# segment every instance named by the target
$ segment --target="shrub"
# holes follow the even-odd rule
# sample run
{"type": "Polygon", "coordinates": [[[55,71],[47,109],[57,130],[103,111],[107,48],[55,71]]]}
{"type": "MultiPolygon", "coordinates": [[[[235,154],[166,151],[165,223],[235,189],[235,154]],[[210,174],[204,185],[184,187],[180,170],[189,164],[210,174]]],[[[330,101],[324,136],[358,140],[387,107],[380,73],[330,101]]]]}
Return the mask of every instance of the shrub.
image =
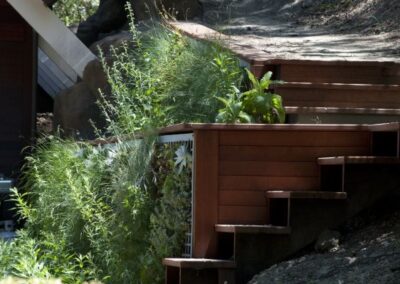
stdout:
{"type": "Polygon", "coordinates": [[[79,0],[81,1],[73,0],[60,0],[54,5],[53,9],[57,16],[68,26],[75,24],[78,24],[86,19],[95,12],[99,4],[99,0],[79,0]]]}

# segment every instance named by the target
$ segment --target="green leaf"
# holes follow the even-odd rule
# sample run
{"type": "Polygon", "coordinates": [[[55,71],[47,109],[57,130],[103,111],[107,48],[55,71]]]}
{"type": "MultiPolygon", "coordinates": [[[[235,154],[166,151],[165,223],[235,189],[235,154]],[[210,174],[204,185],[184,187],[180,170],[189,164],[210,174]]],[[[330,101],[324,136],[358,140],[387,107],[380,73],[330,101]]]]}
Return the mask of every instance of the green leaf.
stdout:
{"type": "Polygon", "coordinates": [[[285,115],[286,117],[285,109],[284,109],[281,96],[276,94],[271,94],[272,98],[271,100],[273,109],[275,110],[278,116],[279,122],[280,123],[284,123],[285,121],[285,115]]]}
{"type": "Polygon", "coordinates": [[[252,72],[246,68],[247,69],[245,69],[249,78],[249,79],[251,82],[253,86],[253,88],[258,89],[260,85],[259,82],[252,72]]]}

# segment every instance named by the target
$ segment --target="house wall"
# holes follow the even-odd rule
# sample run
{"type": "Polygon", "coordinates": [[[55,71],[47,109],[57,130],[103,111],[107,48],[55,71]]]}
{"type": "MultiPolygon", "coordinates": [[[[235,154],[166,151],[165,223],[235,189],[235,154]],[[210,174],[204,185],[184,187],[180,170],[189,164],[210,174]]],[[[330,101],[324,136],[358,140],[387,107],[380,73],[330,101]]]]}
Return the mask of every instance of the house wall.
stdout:
{"type": "Polygon", "coordinates": [[[8,176],[15,174],[18,170],[22,157],[21,152],[24,147],[30,144],[34,125],[34,91],[36,87],[35,68],[36,49],[35,44],[34,33],[27,23],[7,4],[5,0],[0,0],[0,172],[8,176]]]}
{"type": "Polygon", "coordinates": [[[195,130],[195,163],[194,246],[193,251],[194,257],[216,257],[216,234],[214,228],[214,224],[268,224],[267,207],[265,196],[265,190],[318,190],[320,173],[317,163],[317,157],[344,155],[366,155],[370,154],[371,135],[368,131],[353,129],[341,130],[339,125],[337,130],[328,130],[322,127],[311,130],[298,129],[294,126],[290,129],[250,130],[195,130]]]}

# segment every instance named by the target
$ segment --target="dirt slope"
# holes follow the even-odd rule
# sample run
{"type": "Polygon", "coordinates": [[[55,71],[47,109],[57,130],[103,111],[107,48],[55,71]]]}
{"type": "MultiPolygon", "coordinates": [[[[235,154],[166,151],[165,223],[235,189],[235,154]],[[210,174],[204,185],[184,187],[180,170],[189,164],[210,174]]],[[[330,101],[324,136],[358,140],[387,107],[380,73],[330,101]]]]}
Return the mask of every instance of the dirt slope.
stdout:
{"type": "Polygon", "coordinates": [[[234,41],[257,48],[269,56],[275,58],[333,60],[344,60],[393,61],[400,62],[400,1],[396,0],[241,0],[202,0],[204,9],[204,22],[225,33],[230,35],[234,41]]]}

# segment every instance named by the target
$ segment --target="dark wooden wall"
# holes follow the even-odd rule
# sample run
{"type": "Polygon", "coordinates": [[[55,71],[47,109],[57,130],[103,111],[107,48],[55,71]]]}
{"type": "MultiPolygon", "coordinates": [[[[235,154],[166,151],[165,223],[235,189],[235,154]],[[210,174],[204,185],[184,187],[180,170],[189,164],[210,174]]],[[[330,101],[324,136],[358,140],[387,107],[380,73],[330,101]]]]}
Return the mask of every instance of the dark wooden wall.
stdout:
{"type": "Polygon", "coordinates": [[[24,147],[30,144],[34,125],[34,98],[36,85],[35,70],[36,52],[34,32],[26,22],[7,4],[5,0],[0,0],[0,172],[9,176],[17,172],[22,158],[21,151],[24,147]]]}
{"type": "Polygon", "coordinates": [[[317,164],[317,157],[344,155],[369,155],[371,150],[371,135],[368,131],[354,130],[341,130],[339,125],[337,130],[318,129],[312,130],[288,130],[282,129],[260,130],[195,130],[195,163],[195,214],[194,257],[215,257],[216,247],[216,234],[214,228],[214,224],[268,224],[267,207],[265,196],[265,190],[319,190],[319,168],[317,164]]]}

